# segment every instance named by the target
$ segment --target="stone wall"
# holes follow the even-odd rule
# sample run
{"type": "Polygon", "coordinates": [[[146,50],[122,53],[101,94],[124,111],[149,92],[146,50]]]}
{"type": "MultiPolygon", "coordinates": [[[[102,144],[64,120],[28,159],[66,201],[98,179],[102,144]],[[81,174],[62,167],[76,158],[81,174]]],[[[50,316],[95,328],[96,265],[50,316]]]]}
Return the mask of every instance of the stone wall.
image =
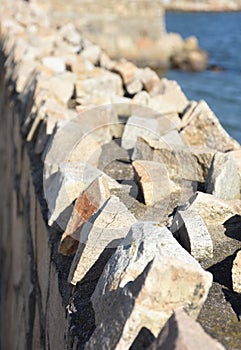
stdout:
{"type": "Polygon", "coordinates": [[[164,348],[167,342],[185,342],[186,347],[192,349],[198,340],[201,349],[224,349],[210,334],[230,349],[236,349],[240,343],[240,327],[234,316],[239,314],[240,272],[241,268],[239,259],[240,241],[236,236],[240,229],[241,205],[240,194],[241,152],[240,145],[228,135],[206,103],[189,101],[176,82],[160,79],[151,68],[139,68],[127,59],[112,60],[100,47],[83,37],[72,23],[53,25],[49,17],[34,3],[15,1],[1,5],[1,50],[0,103],[1,113],[0,162],[2,171],[0,191],[1,315],[1,349],[151,349],[164,348]],[[228,329],[222,329],[226,319],[231,320],[228,329]]]}

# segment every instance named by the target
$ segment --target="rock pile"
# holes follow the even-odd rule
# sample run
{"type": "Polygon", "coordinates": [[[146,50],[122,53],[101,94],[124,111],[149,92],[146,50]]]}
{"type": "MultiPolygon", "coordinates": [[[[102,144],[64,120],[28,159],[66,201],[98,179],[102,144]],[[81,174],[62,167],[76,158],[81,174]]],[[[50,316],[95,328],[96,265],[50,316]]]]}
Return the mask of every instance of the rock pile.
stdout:
{"type": "MultiPolygon", "coordinates": [[[[20,121],[24,137],[33,147],[33,151],[43,163],[43,188],[48,207],[48,225],[57,227],[62,236],[58,254],[71,255],[73,259],[68,281],[74,285],[88,277],[88,273],[103,257],[107,249],[112,255],[106,262],[91,299],[95,314],[96,328],[86,345],[86,349],[126,349],[141,342],[141,332],[147,328],[157,339],[150,345],[150,349],[165,349],[165,341],[176,344],[170,348],[175,349],[184,341],[186,348],[193,348],[193,339],[198,338],[202,349],[208,340],[212,349],[222,349],[221,345],[208,337],[195,322],[211,288],[213,278],[211,273],[205,270],[225,257],[226,250],[219,247],[235,240],[225,237],[229,221],[241,216],[240,183],[240,145],[228,135],[206,103],[189,101],[176,82],[160,79],[151,68],[139,68],[127,60],[114,61],[99,47],[82,37],[73,25],[69,24],[53,28],[44,14],[32,3],[17,2],[14,11],[11,5],[1,5],[1,33],[2,49],[5,59],[6,78],[12,93],[16,93],[22,116],[20,121]]],[[[240,254],[237,254],[233,269],[235,291],[240,292],[240,284],[237,280],[240,275],[240,254]]]]}

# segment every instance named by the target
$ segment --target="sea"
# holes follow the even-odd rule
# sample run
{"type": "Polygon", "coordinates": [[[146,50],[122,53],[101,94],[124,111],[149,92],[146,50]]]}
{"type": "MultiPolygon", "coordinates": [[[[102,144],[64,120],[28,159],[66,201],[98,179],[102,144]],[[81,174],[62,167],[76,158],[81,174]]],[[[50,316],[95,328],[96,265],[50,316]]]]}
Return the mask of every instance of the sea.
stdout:
{"type": "Polygon", "coordinates": [[[188,98],[188,99],[198,101],[202,99],[206,101],[229,134],[241,144],[241,12],[224,13],[198,13],[168,12],[166,15],[166,27],[168,32],[177,32],[184,38],[195,35],[199,42],[199,46],[207,51],[209,55],[209,65],[216,65],[221,67],[222,71],[215,71],[207,70],[200,73],[174,70],[170,70],[167,74],[168,78],[177,81],[188,98]]]}

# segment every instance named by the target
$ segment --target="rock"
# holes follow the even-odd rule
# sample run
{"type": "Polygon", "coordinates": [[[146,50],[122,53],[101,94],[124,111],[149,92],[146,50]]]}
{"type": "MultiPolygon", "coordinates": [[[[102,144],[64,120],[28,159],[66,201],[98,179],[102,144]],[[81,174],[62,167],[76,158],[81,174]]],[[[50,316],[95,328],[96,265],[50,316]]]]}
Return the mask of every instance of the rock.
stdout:
{"type": "Polygon", "coordinates": [[[113,71],[119,74],[121,77],[123,81],[124,85],[128,85],[130,83],[134,80],[135,74],[137,70],[137,68],[132,62],[125,60],[127,59],[122,59],[118,61],[117,61],[113,68],[113,71]]]}
{"type": "Polygon", "coordinates": [[[78,98],[82,98],[84,102],[85,100],[91,103],[91,96],[97,94],[99,96],[100,92],[111,96],[115,95],[123,96],[122,81],[118,74],[112,73],[101,68],[96,68],[87,72],[83,75],[82,79],[77,81],[76,86],[76,94],[78,98]]]}
{"type": "Polygon", "coordinates": [[[188,101],[186,97],[179,86],[176,81],[170,81],[164,78],[162,79],[161,80],[162,86],[162,90],[158,95],[151,97],[149,107],[163,114],[172,113],[180,113],[184,111],[188,104],[188,101]]]}
{"type": "Polygon", "coordinates": [[[232,271],[232,279],[233,291],[239,293],[241,293],[241,251],[238,251],[235,258],[233,262],[232,271]]]}
{"type": "MultiPolygon", "coordinates": [[[[163,135],[168,133],[174,130],[179,130],[181,127],[181,120],[178,114],[179,113],[173,112],[175,113],[170,113],[156,117],[157,121],[158,119],[160,135],[163,135]]],[[[184,144],[180,134],[175,133],[176,139],[182,140],[182,142],[180,143],[184,144]]]]}
{"type": "Polygon", "coordinates": [[[65,64],[64,59],[60,58],[62,57],[49,56],[47,57],[43,57],[42,60],[43,65],[55,72],[57,73],[61,73],[65,72],[65,64]]]}
{"type": "Polygon", "coordinates": [[[138,93],[142,90],[143,86],[140,80],[136,79],[134,79],[134,80],[127,84],[126,87],[126,91],[127,91],[129,95],[134,95],[138,93]]]}
{"type": "Polygon", "coordinates": [[[200,101],[194,109],[190,116],[186,121],[186,125],[181,132],[181,134],[184,139],[186,144],[190,146],[208,147],[214,149],[218,151],[223,152],[234,150],[240,150],[240,145],[235,140],[231,138],[221,125],[218,120],[205,101],[200,101]]]}
{"type": "Polygon", "coordinates": [[[136,116],[131,116],[128,120],[127,124],[126,125],[122,136],[122,140],[121,144],[124,149],[130,150],[134,148],[136,143],[137,137],[140,136],[148,136],[157,137],[158,135],[157,131],[158,129],[158,123],[156,119],[152,118],[143,118],[136,116]]]}
{"type": "Polygon", "coordinates": [[[190,256],[177,242],[166,228],[162,228],[146,222],[134,224],[122,244],[112,256],[106,266],[91,298],[94,309],[97,327],[86,349],[92,349],[94,344],[97,339],[102,346],[109,344],[111,349],[126,349],[130,346],[142,327],[147,327],[156,337],[161,328],[172,313],[174,308],[183,307],[193,318],[197,317],[201,307],[206,298],[212,282],[212,276],[201,268],[197,261],[190,256]],[[111,324],[113,331],[109,332],[111,324]]]}
{"type": "Polygon", "coordinates": [[[92,182],[88,188],[76,199],[72,213],[67,225],[65,232],[62,236],[59,248],[59,252],[64,255],[69,255],[75,253],[77,249],[79,240],[80,231],[83,224],[88,221],[93,214],[97,212],[104,203],[110,196],[110,193],[106,177],[102,175],[92,182]]]}
{"type": "Polygon", "coordinates": [[[118,197],[112,195],[101,208],[98,213],[90,218],[89,221],[84,224],[80,230],[78,250],[73,260],[68,279],[70,283],[75,284],[81,280],[98,259],[105,248],[116,248],[120,243],[128,232],[131,225],[136,222],[135,218],[128,210],[118,197]]]}
{"type": "Polygon", "coordinates": [[[231,154],[229,153],[224,154],[222,153],[216,153],[212,162],[207,178],[205,186],[206,192],[214,195],[218,198],[226,200],[232,199],[236,199],[240,198],[240,179],[237,167],[235,163],[231,154]]]}
{"type": "Polygon", "coordinates": [[[59,31],[63,38],[65,40],[69,43],[76,46],[81,44],[81,37],[79,33],[76,29],[74,25],[71,23],[69,23],[61,27],[60,31],[59,31]]]}
{"type": "Polygon", "coordinates": [[[193,195],[185,205],[180,208],[180,210],[191,210],[195,212],[201,216],[205,223],[208,227],[212,224],[216,225],[220,225],[224,224],[227,220],[236,215],[241,215],[241,201],[239,200],[227,201],[219,199],[212,195],[200,192],[198,192],[193,195]]]}
{"type": "Polygon", "coordinates": [[[230,153],[232,156],[235,163],[237,167],[240,179],[240,189],[241,187],[241,150],[236,150],[238,151],[231,151],[230,153]]]}
{"type": "Polygon", "coordinates": [[[161,84],[160,78],[159,77],[156,72],[151,69],[148,67],[147,67],[143,69],[138,69],[138,71],[136,73],[136,78],[140,80],[144,87],[144,88],[148,93],[153,94],[158,92],[160,88],[161,84]]]}
{"type": "Polygon", "coordinates": [[[191,210],[186,211],[179,211],[175,214],[172,225],[170,229],[178,241],[194,258],[200,262],[204,261],[208,258],[213,258],[213,243],[207,228],[202,218],[195,212],[191,210]]]}
{"type": "MultiPolygon", "coordinates": [[[[61,229],[65,230],[73,209],[73,201],[99,176],[104,174],[101,171],[87,163],[81,162],[66,162],[59,165],[59,170],[48,178],[44,178],[44,192],[49,210],[49,226],[56,222],[61,229]]],[[[113,187],[119,188],[120,185],[110,178],[107,175],[106,177],[111,189],[113,187]]]]}
{"type": "Polygon", "coordinates": [[[150,100],[150,94],[149,96],[148,92],[145,91],[141,91],[135,95],[132,100],[134,104],[140,105],[143,106],[149,106],[150,100]]]}
{"type": "Polygon", "coordinates": [[[160,202],[165,200],[169,201],[171,194],[174,190],[174,184],[170,179],[166,167],[161,163],[151,161],[143,160],[137,160],[133,162],[133,166],[137,175],[138,180],[140,183],[144,197],[145,204],[148,206],[153,205],[160,202]]]}
{"type": "Polygon", "coordinates": [[[190,350],[196,349],[209,350],[226,350],[223,346],[214,339],[212,338],[206,333],[204,331],[200,324],[187,315],[185,311],[181,309],[177,309],[169,319],[159,334],[157,339],[153,343],[152,345],[148,347],[148,350],[168,350],[166,349],[175,350],[181,349],[190,350]]]}
{"type": "Polygon", "coordinates": [[[88,47],[81,51],[80,56],[83,60],[87,60],[91,62],[93,65],[97,65],[99,61],[101,52],[101,48],[99,46],[95,45],[92,45],[88,47]]]}
{"type": "Polygon", "coordinates": [[[111,71],[114,67],[116,63],[117,62],[113,60],[103,51],[101,51],[99,60],[100,62],[100,67],[104,68],[111,71]]]}
{"type": "Polygon", "coordinates": [[[211,149],[202,147],[188,147],[184,145],[182,140],[177,132],[174,131],[155,139],[152,135],[146,135],[138,137],[132,157],[133,160],[138,159],[151,160],[163,163],[167,168],[169,175],[172,180],[179,181],[186,180],[204,183],[215,152],[211,149]]]}

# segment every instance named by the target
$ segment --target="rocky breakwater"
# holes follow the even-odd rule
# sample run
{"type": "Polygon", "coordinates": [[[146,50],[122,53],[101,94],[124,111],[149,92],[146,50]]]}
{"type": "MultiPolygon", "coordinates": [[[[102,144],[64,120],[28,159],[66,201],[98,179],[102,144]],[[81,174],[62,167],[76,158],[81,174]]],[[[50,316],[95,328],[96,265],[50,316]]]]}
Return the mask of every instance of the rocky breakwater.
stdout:
{"type": "MultiPolygon", "coordinates": [[[[59,284],[56,288],[63,297],[67,280],[72,287],[70,299],[63,298],[67,312],[67,344],[61,344],[61,348],[110,349],[176,349],[182,346],[188,349],[238,349],[240,342],[240,265],[241,202],[240,198],[241,146],[228,135],[206,103],[188,100],[176,82],[159,78],[151,68],[139,68],[125,59],[114,61],[98,46],[81,36],[72,23],[54,28],[44,13],[33,3],[16,2],[16,7],[1,4],[1,48],[4,59],[5,83],[8,88],[8,99],[14,101],[15,122],[20,124],[22,136],[29,146],[29,153],[38,187],[42,179],[42,189],[38,188],[45,221],[49,231],[53,262],[57,264],[61,258],[59,284]],[[54,229],[58,235],[51,236],[54,229]]],[[[0,313],[7,313],[11,306],[7,295],[0,313]]],[[[54,309],[49,318],[50,327],[58,327],[54,309]]],[[[24,183],[24,170],[18,173],[19,184],[24,183]]],[[[36,328],[36,321],[30,310],[30,320],[36,328]]]]}
{"type": "Polygon", "coordinates": [[[72,1],[67,3],[60,0],[38,1],[38,3],[51,15],[53,24],[66,24],[70,21],[76,26],[83,36],[99,46],[103,49],[114,59],[124,57],[143,67],[147,65],[152,68],[165,70],[171,67],[186,70],[201,71],[207,68],[208,54],[200,48],[196,38],[192,37],[185,40],[177,33],[167,33],[165,26],[165,10],[162,1],[158,0],[122,0],[117,2],[110,0],[103,0],[100,2],[93,0],[72,1]]]}
{"type": "Polygon", "coordinates": [[[198,1],[182,0],[163,0],[164,5],[167,10],[176,11],[203,11],[208,12],[213,11],[211,12],[233,11],[240,11],[241,9],[241,1],[239,0],[218,0],[220,1],[212,0],[202,0],[198,1]]]}

